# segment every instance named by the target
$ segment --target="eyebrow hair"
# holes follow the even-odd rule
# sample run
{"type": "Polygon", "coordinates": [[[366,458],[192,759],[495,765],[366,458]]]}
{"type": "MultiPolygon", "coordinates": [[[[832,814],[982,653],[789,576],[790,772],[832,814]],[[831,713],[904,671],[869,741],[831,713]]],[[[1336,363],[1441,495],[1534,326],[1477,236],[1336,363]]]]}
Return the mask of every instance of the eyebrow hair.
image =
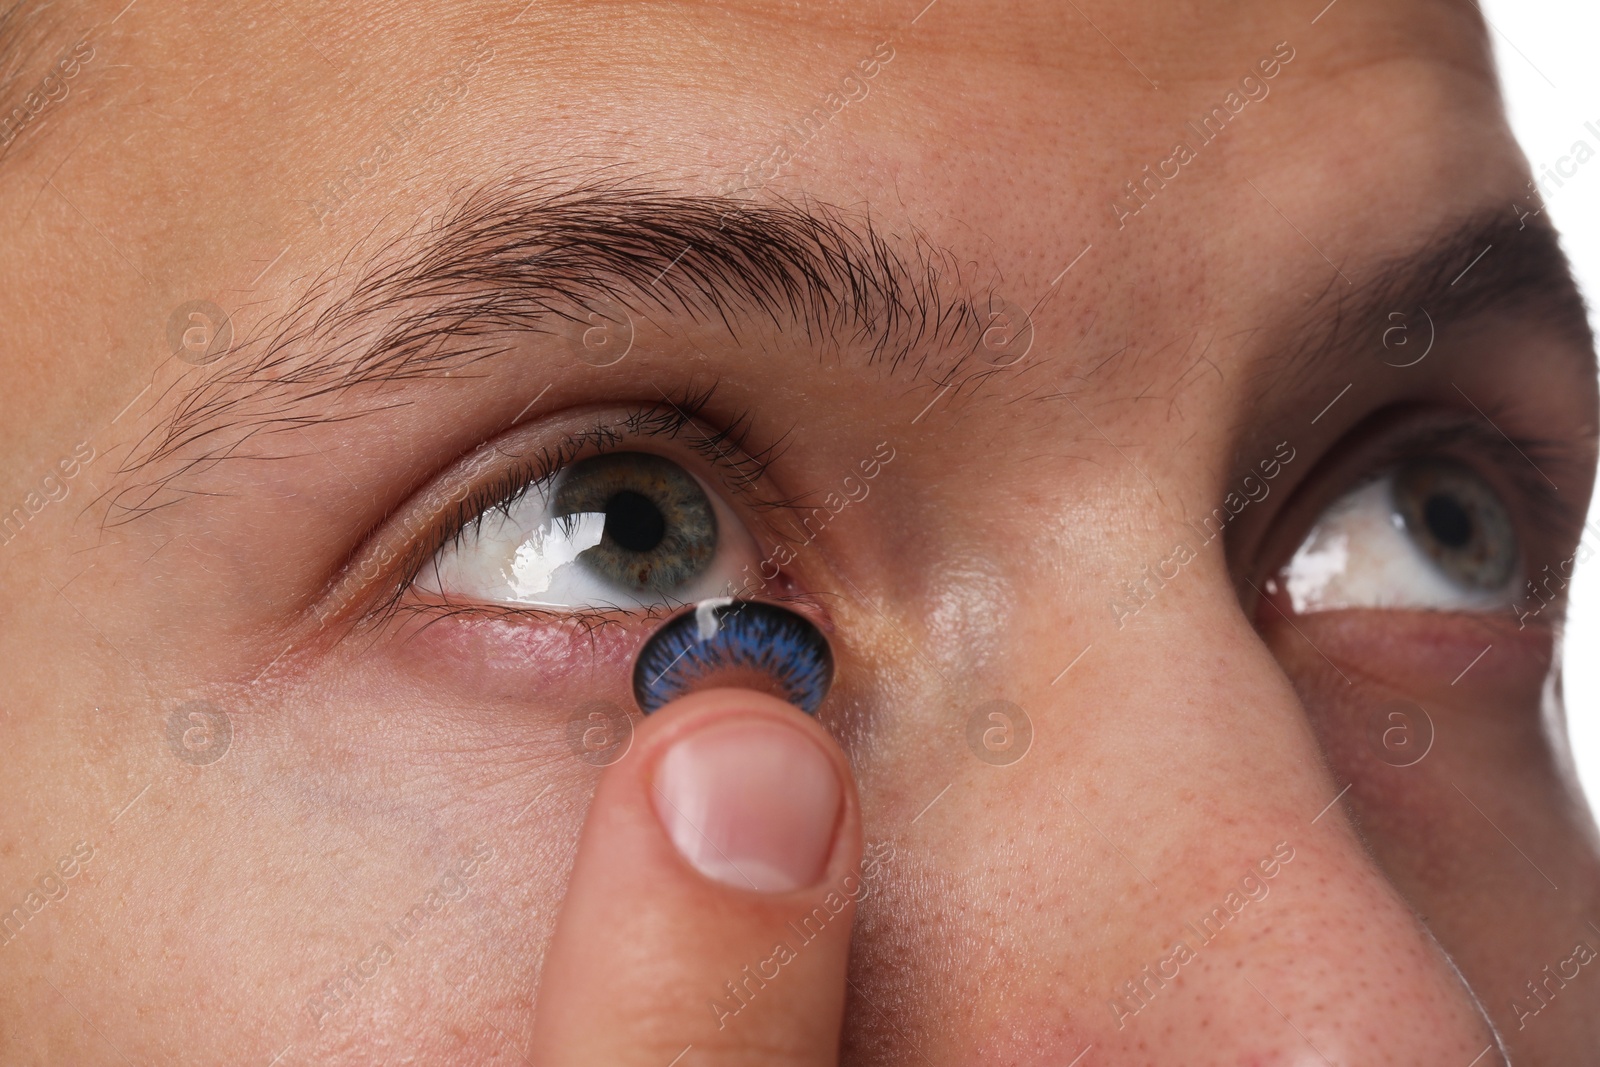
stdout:
{"type": "Polygon", "coordinates": [[[1403,324],[1419,341],[1428,322],[1435,332],[1479,316],[1513,311],[1524,319],[1538,317],[1557,336],[1571,344],[1592,374],[1595,366],[1594,341],[1585,306],[1556,231],[1543,216],[1530,224],[1497,211],[1475,213],[1440,228],[1438,234],[1411,251],[1382,261],[1364,284],[1352,289],[1334,277],[1299,323],[1305,340],[1264,364],[1252,383],[1261,389],[1287,371],[1300,381],[1321,374],[1333,362],[1347,362],[1353,352],[1381,352],[1388,328],[1403,324]]]}
{"type": "Polygon", "coordinates": [[[49,4],[42,4],[34,0],[15,0],[11,3],[0,5],[0,98],[14,84],[20,69],[25,65],[24,61],[30,53],[24,50],[28,43],[27,36],[49,4]]]}
{"type": "MultiPolygon", "coordinates": [[[[27,84],[23,80],[25,74],[37,74],[36,65],[43,57],[70,45],[73,38],[64,32],[66,20],[56,11],[57,5],[49,0],[16,0],[10,3],[0,3],[0,165],[21,140],[15,133],[7,140],[8,127],[5,123],[27,94],[15,92],[27,84]],[[60,39],[63,44],[47,47],[52,39],[60,39]]],[[[36,122],[29,129],[49,124],[36,122]]]]}
{"type": "Polygon", "coordinates": [[[293,309],[228,355],[229,364],[181,399],[168,421],[134,447],[125,470],[185,452],[191,465],[232,453],[239,443],[215,438],[224,423],[254,437],[319,421],[305,412],[307,402],[367,385],[439,377],[508,351],[510,333],[550,333],[611,305],[642,316],[658,312],[722,326],[735,338],[756,318],[804,328],[807,343],[862,348],[867,361],[949,382],[979,343],[987,320],[962,286],[957,261],[916,234],[904,239],[887,237],[870,220],[814,203],[764,202],[670,193],[618,178],[552,191],[539,179],[512,179],[479,190],[432,224],[399,240],[349,284],[327,275],[313,283],[293,309]]]}
{"type": "MultiPolygon", "coordinates": [[[[170,473],[114,493],[113,508],[133,516],[151,509],[179,474],[241,455],[249,440],[367,414],[362,409],[331,413],[324,400],[368,386],[444,377],[509,351],[511,334],[551,333],[611,304],[637,314],[657,309],[698,323],[720,322],[736,340],[751,316],[804,327],[807,343],[863,347],[866,361],[959,387],[986,373],[982,367],[961,378],[988,321],[983,298],[968,294],[954,257],[919,237],[892,240],[866,217],[854,218],[824,204],[752,201],[660,191],[626,179],[581,182],[553,192],[543,178],[517,178],[479,188],[432,223],[395,240],[352,280],[330,271],[312,283],[291,309],[234,347],[221,369],[179,399],[171,414],[136,443],[121,467],[125,475],[169,458],[181,460],[170,473]]],[[[1543,219],[1525,229],[1504,217],[1478,214],[1384,264],[1353,292],[1332,279],[1293,332],[1304,339],[1267,361],[1246,382],[1260,394],[1283,386],[1283,377],[1319,376],[1366,343],[1377,345],[1390,312],[1425,307],[1437,326],[1496,309],[1537,307],[1593,359],[1588,320],[1555,233],[1543,219]]]]}

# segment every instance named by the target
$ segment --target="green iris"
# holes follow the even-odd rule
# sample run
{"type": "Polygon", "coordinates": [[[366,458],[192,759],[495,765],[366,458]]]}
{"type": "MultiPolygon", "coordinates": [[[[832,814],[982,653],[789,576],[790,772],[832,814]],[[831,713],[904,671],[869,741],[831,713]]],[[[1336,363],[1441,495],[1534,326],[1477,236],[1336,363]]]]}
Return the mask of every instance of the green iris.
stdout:
{"type": "Polygon", "coordinates": [[[1396,472],[1393,483],[1394,503],[1409,536],[1449,578],[1468,588],[1490,591],[1502,589],[1511,578],[1518,559],[1517,543],[1510,515],[1492,488],[1466,466],[1446,460],[1428,459],[1407,463],[1396,472]]]}
{"type": "Polygon", "coordinates": [[[650,453],[624,452],[600,455],[574,464],[559,475],[551,504],[551,521],[575,528],[578,515],[604,515],[601,542],[581,552],[576,559],[600,579],[636,594],[668,593],[692,581],[712,563],[717,545],[717,523],[713,506],[697,481],[679,465],[650,453]]]}

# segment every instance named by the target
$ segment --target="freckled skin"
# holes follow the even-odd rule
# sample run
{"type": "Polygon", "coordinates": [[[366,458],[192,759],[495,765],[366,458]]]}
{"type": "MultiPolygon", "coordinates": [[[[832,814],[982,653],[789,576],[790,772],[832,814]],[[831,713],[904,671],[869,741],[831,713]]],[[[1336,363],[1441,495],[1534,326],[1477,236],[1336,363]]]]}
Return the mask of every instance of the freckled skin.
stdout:
{"type": "Polygon", "coordinates": [[[1600,932],[1600,844],[1568,766],[1547,610],[1532,639],[1423,613],[1348,612],[1286,621],[1253,599],[1291,495],[1365,415],[1396,401],[1460,406],[1453,391],[1505,400],[1507,432],[1574,442],[1548,469],[1581,514],[1593,464],[1594,382],[1578,359],[1523,361],[1463,342],[1406,376],[1274,365],[1317,295],[1417,244],[1455,218],[1517,202],[1529,175],[1501,117],[1482,28],[1468,4],[1344,0],[1319,20],[1276,3],[1086,5],[982,3],[806,5],[448,3],[405,8],[293,3],[195,13],[147,2],[93,6],[96,58],[0,165],[0,312],[7,324],[0,454],[8,503],[84,439],[98,456],[0,552],[1,912],[82,839],[95,857],[0,950],[0,1062],[262,1063],[348,1064],[517,1064],[598,768],[574,757],[567,720],[588,699],[629,706],[627,668],[647,629],[475,621],[320,627],[310,606],[366,531],[489,435],[584,406],[661,401],[661,386],[719,377],[718,401],[786,441],[773,498],[834,491],[890,440],[895,458],[782,569],[781,587],[815,599],[837,656],[836,686],[820,716],[851,758],[867,841],[892,843],[895,857],[858,906],[840,1058],[847,1064],[1030,1064],[1145,1065],[1580,1063],[1600,1044],[1600,972],[1588,966],[1530,1021],[1511,1008],[1518,989],[1600,932]],[[819,100],[886,41],[893,54],[787,165],[749,194],[864,213],[896,241],[950,249],[950,282],[991,286],[1033,315],[1033,350],[948,394],[754,320],[737,337],[642,316],[626,360],[601,369],[544,340],[472,374],[337,401],[377,412],[253,441],[255,459],[189,472],[184,501],[125,523],[110,501],[151,474],[121,467],[206,369],[168,357],[166,318],[184,300],[237,302],[241,334],[288,312],[309,288],[444,212],[467,184],[517,170],[569,178],[593,168],[696,194],[740,187],[819,100]],[[1118,218],[1117,197],[1257,64],[1292,49],[1270,86],[1132,217],[1118,218]],[[308,1008],[479,844],[495,858],[335,1014],[308,1008]],[[1229,534],[1169,574],[1185,521],[1211,512],[1283,440],[1297,456],[1229,534]],[[1408,774],[1374,757],[1366,731],[1373,706],[1397,698],[1428,706],[1437,748],[1408,774]],[[332,212],[325,189],[482,45],[474,72],[332,212]],[[201,697],[229,710],[232,747],[209,765],[180,757],[166,734],[173,708],[201,697]],[[1032,747],[1008,764],[969,746],[968,716],[998,699],[1029,715],[1032,747]],[[1171,979],[1128,990],[1219,907],[1228,917],[1171,979]],[[1125,619],[1109,607],[1149,580],[1150,599],[1125,619]],[[1455,687],[1455,670],[1492,639],[1497,650],[1455,687]],[[1270,891],[1229,910],[1252,871],[1270,891]],[[1294,855],[1267,879],[1256,865],[1281,847],[1294,855]]]}

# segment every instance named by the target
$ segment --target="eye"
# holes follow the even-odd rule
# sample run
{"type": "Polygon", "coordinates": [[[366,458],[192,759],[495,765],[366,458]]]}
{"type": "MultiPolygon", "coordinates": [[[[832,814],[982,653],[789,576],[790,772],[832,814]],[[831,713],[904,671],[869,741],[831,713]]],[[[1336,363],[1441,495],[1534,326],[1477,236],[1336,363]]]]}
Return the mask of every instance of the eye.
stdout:
{"type": "Polygon", "coordinates": [[[543,482],[530,485],[511,500],[482,513],[418,572],[417,589],[447,598],[571,610],[640,609],[675,605],[722,594],[743,570],[759,562],[754,539],[721,500],[684,467],[653,452],[610,452],[574,462],[543,482]]]}
{"type": "Polygon", "coordinates": [[[1492,487],[1468,467],[1454,461],[1431,458],[1408,461],[1345,494],[1323,512],[1281,573],[1268,584],[1269,591],[1285,593],[1298,614],[1351,608],[1394,608],[1448,611],[1488,611],[1511,604],[1518,583],[1520,553],[1510,512],[1492,487]]]}

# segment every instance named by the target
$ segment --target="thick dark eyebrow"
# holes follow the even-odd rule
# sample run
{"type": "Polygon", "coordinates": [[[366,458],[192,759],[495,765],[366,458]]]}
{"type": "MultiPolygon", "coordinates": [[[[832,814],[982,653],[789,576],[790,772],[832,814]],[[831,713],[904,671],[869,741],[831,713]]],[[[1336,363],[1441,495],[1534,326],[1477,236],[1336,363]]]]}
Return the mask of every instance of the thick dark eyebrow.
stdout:
{"type": "Polygon", "coordinates": [[[1364,355],[1393,366],[1414,357],[1408,349],[1384,349],[1385,331],[1399,324],[1409,333],[1408,344],[1426,345],[1430,327],[1436,331],[1479,316],[1501,313],[1541,322],[1553,335],[1568,342],[1590,376],[1595,369],[1594,340],[1582,298],[1557,234],[1543,216],[1520,218],[1508,211],[1470,215],[1419,243],[1416,249],[1364,269],[1365,281],[1352,288],[1339,277],[1332,278],[1295,331],[1305,340],[1286,349],[1279,357],[1265,361],[1253,384],[1268,389],[1287,372],[1299,383],[1322,374],[1331,363],[1350,367],[1352,359],[1364,355]]]}
{"type": "Polygon", "coordinates": [[[591,182],[556,191],[534,180],[514,180],[477,191],[436,222],[400,240],[351,281],[325,276],[288,313],[229,354],[202,386],[179,399],[170,418],[135,449],[129,465],[138,466],[178,453],[198,464],[234,452],[246,438],[316,423],[328,397],[365,386],[439,377],[508,351],[512,334],[550,333],[597,311],[720,323],[735,337],[758,320],[802,330],[810,347],[860,350],[868,361],[949,381],[978,343],[987,317],[965,292],[955,258],[917,236],[887,237],[868,219],[811,203],[767,203],[658,191],[627,181],[591,182]]]}

